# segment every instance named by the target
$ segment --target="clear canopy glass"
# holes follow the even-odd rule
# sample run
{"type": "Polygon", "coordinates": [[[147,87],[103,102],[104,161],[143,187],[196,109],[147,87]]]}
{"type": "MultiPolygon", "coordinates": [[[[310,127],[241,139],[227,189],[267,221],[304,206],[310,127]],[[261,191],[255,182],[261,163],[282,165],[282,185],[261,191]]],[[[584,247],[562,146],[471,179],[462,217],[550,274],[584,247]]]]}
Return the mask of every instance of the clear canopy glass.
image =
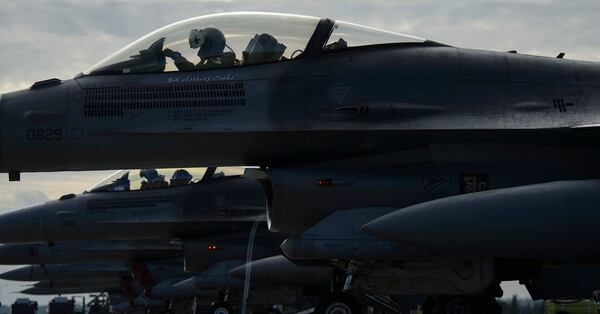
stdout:
{"type": "Polygon", "coordinates": [[[397,43],[418,43],[426,41],[424,39],[413,36],[378,29],[356,24],[341,21],[337,21],[334,26],[328,41],[324,49],[329,50],[342,49],[350,47],[397,43]]]}
{"type": "Polygon", "coordinates": [[[180,71],[271,62],[295,58],[302,53],[315,30],[320,19],[315,17],[281,14],[244,12],[246,13],[227,13],[203,16],[185,20],[164,27],[137,40],[85,71],[84,74],[121,73],[151,73],[167,71],[180,71]]]}
{"type": "Polygon", "coordinates": [[[200,183],[204,177],[213,178],[217,178],[231,176],[238,176],[243,174],[245,167],[218,167],[213,171],[209,168],[194,168],[180,169],[176,168],[164,169],[146,169],[124,170],[117,171],[101,181],[85,192],[119,192],[174,187],[200,183]]]}

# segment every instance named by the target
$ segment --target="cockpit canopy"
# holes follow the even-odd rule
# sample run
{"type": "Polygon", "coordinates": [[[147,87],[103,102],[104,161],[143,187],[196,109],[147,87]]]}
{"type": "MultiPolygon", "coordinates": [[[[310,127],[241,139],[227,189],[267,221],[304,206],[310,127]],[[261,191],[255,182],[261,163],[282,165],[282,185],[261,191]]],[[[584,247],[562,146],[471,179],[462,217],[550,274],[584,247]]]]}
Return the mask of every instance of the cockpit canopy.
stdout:
{"type": "MultiPolygon", "coordinates": [[[[301,56],[316,30],[321,19],[314,17],[284,14],[247,12],[243,13],[226,13],[203,16],[185,20],[166,26],[139,39],[83,72],[88,74],[157,73],[159,72],[186,71],[214,68],[239,66],[288,60],[301,56]]],[[[336,22],[332,29],[325,29],[329,38],[323,49],[328,51],[360,46],[391,43],[424,42],[420,38],[376,29],[345,22],[336,22]]]]}
{"type": "Polygon", "coordinates": [[[86,191],[87,192],[118,192],[127,191],[144,190],[182,186],[193,184],[198,184],[209,180],[224,177],[243,175],[245,167],[218,167],[216,168],[195,168],[179,169],[175,168],[169,169],[146,169],[124,170],[117,171],[86,191]]]}

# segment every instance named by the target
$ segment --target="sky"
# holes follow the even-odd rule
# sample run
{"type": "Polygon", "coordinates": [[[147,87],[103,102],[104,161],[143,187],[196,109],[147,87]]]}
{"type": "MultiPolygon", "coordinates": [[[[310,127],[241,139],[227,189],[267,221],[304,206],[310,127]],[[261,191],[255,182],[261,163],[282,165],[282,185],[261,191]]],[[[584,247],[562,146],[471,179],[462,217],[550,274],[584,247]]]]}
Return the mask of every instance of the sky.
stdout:
{"type": "MultiPolygon", "coordinates": [[[[84,1],[58,0],[20,1],[0,0],[0,94],[29,87],[33,82],[54,77],[65,79],[71,78],[132,41],[158,28],[185,18],[220,12],[245,11],[262,11],[288,13],[328,17],[412,35],[459,47],[501,51],[516,50],[520,53],[553,56],[565,51],[566,58],[596,61],[600,61],[600,29],[597,24],[600,1],[594,0],[563,1],[545,0],[397,0],[341,1],[319,0],[292,1],[288,0],[265,0],[257,1],[223,0],[204,1],[180,0],[84,1]]],[[[56,198],[64,194],[83,191],[109,174],[105,171],[75,173],[23,174],[20,183],[9,183],[6,175],[0,175],[0,211],[12,210],[56,198]]],[[[18,285],[0,281],[0,300],[6,304],[19,295],[7,293],[18,289],[18,285]]]]}

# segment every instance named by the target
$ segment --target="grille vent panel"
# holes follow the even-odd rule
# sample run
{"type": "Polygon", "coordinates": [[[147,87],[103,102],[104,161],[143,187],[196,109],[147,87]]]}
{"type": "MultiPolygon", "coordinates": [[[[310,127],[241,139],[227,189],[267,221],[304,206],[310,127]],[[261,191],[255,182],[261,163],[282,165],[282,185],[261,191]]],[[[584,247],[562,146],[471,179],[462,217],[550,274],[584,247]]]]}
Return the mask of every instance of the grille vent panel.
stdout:
{"type": "Polygon", "coordinates": [[[167,109],[179,108],[232,107],[245,106],[245,91],[243,82],[221,82],[217,83],[210,83],[170,85],[141,86],[127,87],[109,87],[89,88],[85,89],[84,117],[122,117],[128,112],[138,110],[167,109]]]}

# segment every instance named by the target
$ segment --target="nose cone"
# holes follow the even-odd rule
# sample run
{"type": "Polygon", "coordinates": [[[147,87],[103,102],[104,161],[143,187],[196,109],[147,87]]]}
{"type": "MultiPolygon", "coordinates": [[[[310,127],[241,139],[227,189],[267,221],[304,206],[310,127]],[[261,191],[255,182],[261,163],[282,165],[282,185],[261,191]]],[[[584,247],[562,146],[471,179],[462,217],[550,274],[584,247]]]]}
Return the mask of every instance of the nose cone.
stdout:
{"type": "Polygon", "coordinates": [[[48,280],[48,274],[43,274],[38,267],[31,265],[33,266],[26,266],[11,270],[0,274],[0,279],[16,281],[33,281],[48,280]]]}
{"type": "Polygon", "coordinates": [[[31,244],[7,244],[0,246],[0,265],[12,265],[35,264],[40,264],[39,253],[37,250],[37,245],[31,244]]]}
{"type": "Polygon", "coordinates": [[[21,209],[0,214],[0,243],[13,243],[36,242],[42,242],[44,241],[41,229],[41,221],[45,211],[45,205],[41,204],[27,208],[21,209]]]}

